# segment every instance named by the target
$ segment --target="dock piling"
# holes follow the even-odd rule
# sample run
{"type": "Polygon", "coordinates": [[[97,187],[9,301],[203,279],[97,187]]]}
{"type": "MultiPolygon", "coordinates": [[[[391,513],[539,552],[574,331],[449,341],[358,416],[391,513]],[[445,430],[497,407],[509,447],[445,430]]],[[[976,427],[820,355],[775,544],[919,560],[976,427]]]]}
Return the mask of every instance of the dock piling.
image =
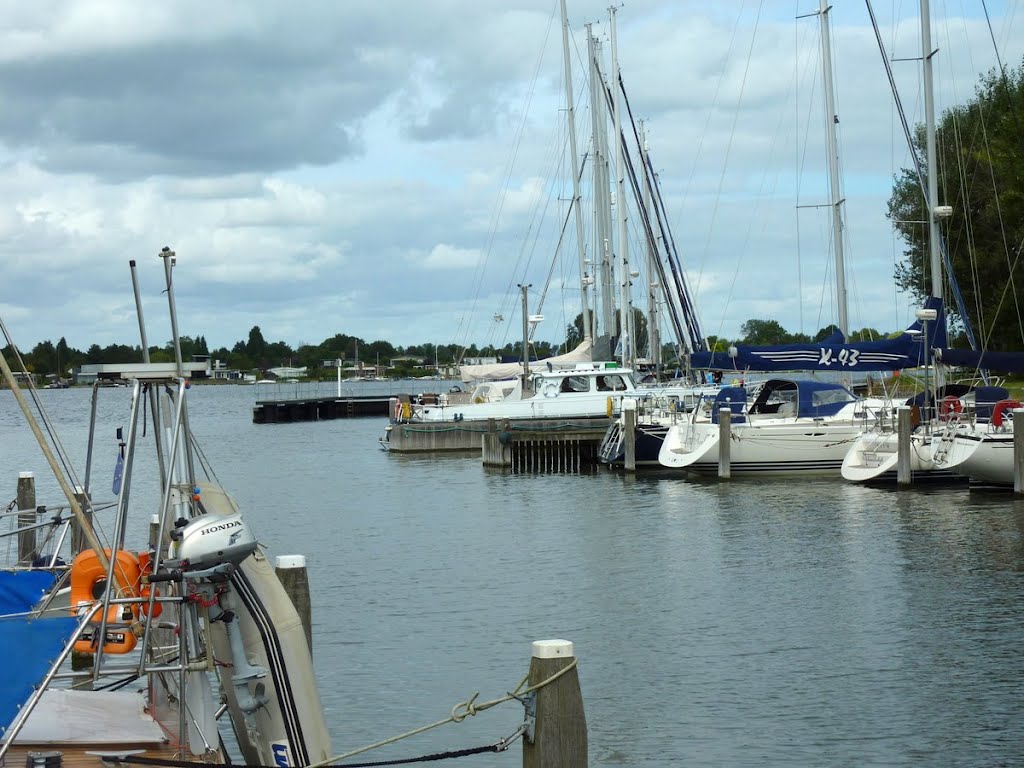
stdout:
{"type": "Polygon", "coordinates": [[[633,398],[624,398],[622,402],[622,412],[624,435],[624,469],[628,472],[636,472],[636,441],[637,401],[633,398]]]}
{"type": "MultiPolygon", "coordinates": [[[[17,484],[17,504],[19,512],[17,516],[17,520],[19,529],[34,525],[37,521],[35,480],[33,471],[24,471],[19,473],[17,484]]],[[[36,548],[36,529],[32,528],[18,531],[18,562],[23,564],[32,562],[38,555],[36,548]]]]}
{"type": "Polygon", "coordinates": [[[719,410],[719,456],[718,477],[721,479],[731,479],[731,420],[732,412],[730,408],[726,407],[719,410]]]}
{"type": "Polygon", "coordinates": [[[910,436],[912,429],[911,423],[912,411],[911,406],[901,405],[897,411],[897,485],[902,487],[912,484],[910,436]]]}
{"type": "Polygon", "coordinates": [[[302,622],[310,652],[312,656],[311,607],[310,591],[305,557],[301,555],[276,556],[275,563],[275,571],[281,583],[292,602],[302,622]]]}
{"type": "Polygon", "coordinates": [[[1024,409],[1017,408],[1012,410],[1013,437],[1014,487],[1015,494],[1024,494],[1024,409]]]}
{"type": "MultiPolygon", "coordinates": [[[[535,718],[532,736],[528,732],[523,741],[523,768],[586,768],[588,759],[587,728],[577,669],[571,668],[551,682],[536,690],[534,710],[535,718]]],[[[555,639],[533,642],[528,682],[530,686],[539,684],[571,666],[575,660],[573,642],[555,639]]]]}

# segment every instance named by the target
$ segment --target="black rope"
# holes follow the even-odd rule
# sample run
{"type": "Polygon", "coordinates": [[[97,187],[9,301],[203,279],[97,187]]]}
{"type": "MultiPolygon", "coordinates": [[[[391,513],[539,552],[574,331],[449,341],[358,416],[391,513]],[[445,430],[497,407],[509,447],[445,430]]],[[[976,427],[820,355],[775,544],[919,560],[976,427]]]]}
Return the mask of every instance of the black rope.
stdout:
{"type": "MultiPolygon", "coordinates": [[[[381,761],[354,763],[335,763],[329,764],[341,768],[373,768],[377,766],[385,766],[402,765],[423,762],[429,762],[462,757],[483,753],[504,751],[505,747],[494,744],[489,745],[424,755],[418,757],[381,761]]],[[[157,766],[164,768],[193,768],[197,765],[195,761],[174,760],[136,756],[127,756],[123,757],[107,757],[103,761],[113,764],[131,764],[157,766]]],[[[279,768],[276,766],[245,766],[245,768],[279,768]]]]}

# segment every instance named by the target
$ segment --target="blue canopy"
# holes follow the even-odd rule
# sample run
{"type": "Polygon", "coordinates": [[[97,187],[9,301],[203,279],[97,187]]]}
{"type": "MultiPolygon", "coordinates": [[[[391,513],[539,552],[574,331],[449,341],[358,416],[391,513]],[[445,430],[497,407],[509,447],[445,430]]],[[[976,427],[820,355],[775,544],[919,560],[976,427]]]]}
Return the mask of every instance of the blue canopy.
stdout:
{"type": "Polygon", "coordinates": [[[839,384],[806,379],[772,379],[763,383],[749,409],[750,414],[776,414],[811,418],[833,416],[847,404],[859,399],[845,387],[839,384]],[[787,409],[785,404],[792,404],[792,409],[787,409]]]}
{"type": "Polygon", "coordinates": [[[727,352],[696,352],[691,355],[690,364],[693,368],[704,369],[772,371],[807,370],[869,371],[896,370],[924,365],[927,359],[926,348],[945,347],[947,337],[941,302],[938,298],[928,298],[925,309],[936,309],[937,319],[927,324],[928,340],[925,344],[922,320],[917,320],[896,338],[865,342],[846,342],[842,334],[836,334],[818,343],[757,346],[737,345],[727,352]]]}

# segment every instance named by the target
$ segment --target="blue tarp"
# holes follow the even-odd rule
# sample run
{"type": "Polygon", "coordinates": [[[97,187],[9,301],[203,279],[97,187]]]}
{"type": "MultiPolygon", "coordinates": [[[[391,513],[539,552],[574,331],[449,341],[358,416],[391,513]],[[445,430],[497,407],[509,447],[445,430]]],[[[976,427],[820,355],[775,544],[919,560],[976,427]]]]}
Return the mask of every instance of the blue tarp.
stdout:
{"type": "Polygon", "coordinates": [[[0,617],[10,614],[24,613],[32,608],[46,593],[54,583],[55,577],[53,572],[46,570],[26,570],[22,571],[0,571],[0,617]]]}
{"type": "Polygon", "coordinates": [[[4,654],[3,663],[0,667],[0,728],[5,731],[36,686],[40,684],[53,662],[63,649],[78,623],[77,617],[63,616],[40,618],[28,618],[24,614],[32,608],[54,583],[54,573],[44,570],[34,571],[0,571],[0,647],[4,654]]]}

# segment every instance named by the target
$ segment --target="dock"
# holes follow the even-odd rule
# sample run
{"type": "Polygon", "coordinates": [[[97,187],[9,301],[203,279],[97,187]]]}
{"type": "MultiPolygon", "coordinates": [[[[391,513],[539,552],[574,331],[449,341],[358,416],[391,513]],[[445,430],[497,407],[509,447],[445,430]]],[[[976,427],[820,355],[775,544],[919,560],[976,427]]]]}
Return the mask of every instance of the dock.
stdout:
{"type": "Polygon", "coordinates": [[[597,463],[597,450],[611,421],[606,417],[553,419],[423,422],[393,421],[389,426],[385,447],[391,452],[404,453],[458,451],[482,452],[484,465],[509,467],[526,466],[567,468],[597,463]]]}
{"type": "Polygon", "coordinates": [[[285,399],[258,400],[253,407],[253,423],[264,424],[330,420],[342,418],[389,416],[390,397],[386,395],[372,395],[362,396],[337,395],[328,397],[312,397],[285,399]]]}

